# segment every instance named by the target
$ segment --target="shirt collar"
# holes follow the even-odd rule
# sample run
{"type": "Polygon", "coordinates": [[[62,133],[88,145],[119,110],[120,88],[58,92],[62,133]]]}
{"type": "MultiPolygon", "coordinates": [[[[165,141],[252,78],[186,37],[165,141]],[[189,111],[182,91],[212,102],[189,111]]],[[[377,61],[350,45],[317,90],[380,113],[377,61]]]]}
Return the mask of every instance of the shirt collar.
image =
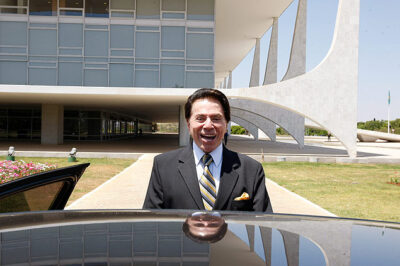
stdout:
{"type": "MultiPolygon", "coordinates": [[[[218,167],[219,167],[222,161],[223,144],[221,143],[217,148],[213,150],[210,154],[212,156],[214,164],[218,167]]],[[[200,149],[194,141],[193,142],[193,151],[194,155],[195,163],[197,166],[199,164],[201,159],[205,153],[200,149]]]]}

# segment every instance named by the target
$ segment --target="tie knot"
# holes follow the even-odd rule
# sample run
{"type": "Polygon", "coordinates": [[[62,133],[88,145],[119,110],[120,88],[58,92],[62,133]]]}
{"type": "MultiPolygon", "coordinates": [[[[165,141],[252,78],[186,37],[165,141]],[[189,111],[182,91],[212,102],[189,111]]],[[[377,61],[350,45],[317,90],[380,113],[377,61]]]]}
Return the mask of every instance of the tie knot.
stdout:
{"type": "Polygon", "coordinates": [[[211,155],[209,154],[204,154],[202,158],[202,161],[205,166],[209,166],[212,162],[213,160],[211,155]]]}

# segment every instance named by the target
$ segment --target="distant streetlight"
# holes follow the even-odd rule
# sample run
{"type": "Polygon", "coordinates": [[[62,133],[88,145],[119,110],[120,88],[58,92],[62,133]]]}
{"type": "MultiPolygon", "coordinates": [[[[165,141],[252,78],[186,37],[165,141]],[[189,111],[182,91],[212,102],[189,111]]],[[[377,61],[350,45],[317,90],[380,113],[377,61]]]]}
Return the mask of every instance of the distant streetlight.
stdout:
{"type": "Polygon", "coordinates": [[[69,154],[68,162],[76,162],[76,156],[77,150],[76,148],[72,148],[72,149],[69,154]]]}
{"type": "Polygon", "coordinates": [[[13,146],[10,146],[8,151],[7,160],[10,161],[15,161],[15,150],[13,146]]]}

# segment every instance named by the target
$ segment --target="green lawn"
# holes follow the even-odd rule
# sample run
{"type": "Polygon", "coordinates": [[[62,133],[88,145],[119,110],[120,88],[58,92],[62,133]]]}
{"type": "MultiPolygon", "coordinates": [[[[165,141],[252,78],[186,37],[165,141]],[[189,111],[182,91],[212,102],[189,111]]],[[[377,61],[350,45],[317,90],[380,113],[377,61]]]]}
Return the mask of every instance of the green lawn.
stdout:
{"type": "MultiPolygon", "coordinates": [[[[89,192],[112,177],[117,174],[130,165],[136,160],[132,159],[110,159],[104,158],[94,159],[78,158],[78,161],[73,163],[67,162],[67,158],[43,158],[37,157],[33,158],[29,157],[17,157],[16,160],[22,160],[26,162],[47,163],[56,164],[58,168],[62,167],[69,166],[76,164],[86,163],[90,163],[90,166],[88,167],[75,188],[67,204],[68,205],[85,194],[89,192]]],[[[5,160],[5,156],[0,156],[0,160],[5,160]]]]}
{"type": "Polygon", "coordinates": [[[337,215],[343,217],[383,220],[400,222],[400,186],[386,183],[392,178],[400,178],[400,165],[370,164],[336,164],[314,163],[290,162],[279,162],[275,163],[263,163],[266,176],[286,188],[298,194],[337,215]]]}

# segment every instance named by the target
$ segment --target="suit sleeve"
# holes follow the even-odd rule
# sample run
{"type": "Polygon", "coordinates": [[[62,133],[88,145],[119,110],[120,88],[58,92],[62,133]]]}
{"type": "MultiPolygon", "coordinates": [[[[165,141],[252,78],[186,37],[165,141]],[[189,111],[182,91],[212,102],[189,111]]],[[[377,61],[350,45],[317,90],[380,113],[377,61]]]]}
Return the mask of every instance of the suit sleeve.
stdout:
{"type": "Polygon", "coordinates": [[[265,180],[265,176],[264,171],[262,165],[258,162],[258,167],[257,174],[255,182],[254,193],[253,207],[254,211],[263,212],[268,212],[272,213],[273,212],[271,203],[266,189],[265,180]]]}
{"type": "Polygon", "coordinates": [[[161,179],[158,168],[158,161],[156,156],[153,163],[153,166],[151,175],[146,195],[145,200],[143,205],[143,209],[160,209],[164,208],[163,195],[163,189],[161,179]]]}

